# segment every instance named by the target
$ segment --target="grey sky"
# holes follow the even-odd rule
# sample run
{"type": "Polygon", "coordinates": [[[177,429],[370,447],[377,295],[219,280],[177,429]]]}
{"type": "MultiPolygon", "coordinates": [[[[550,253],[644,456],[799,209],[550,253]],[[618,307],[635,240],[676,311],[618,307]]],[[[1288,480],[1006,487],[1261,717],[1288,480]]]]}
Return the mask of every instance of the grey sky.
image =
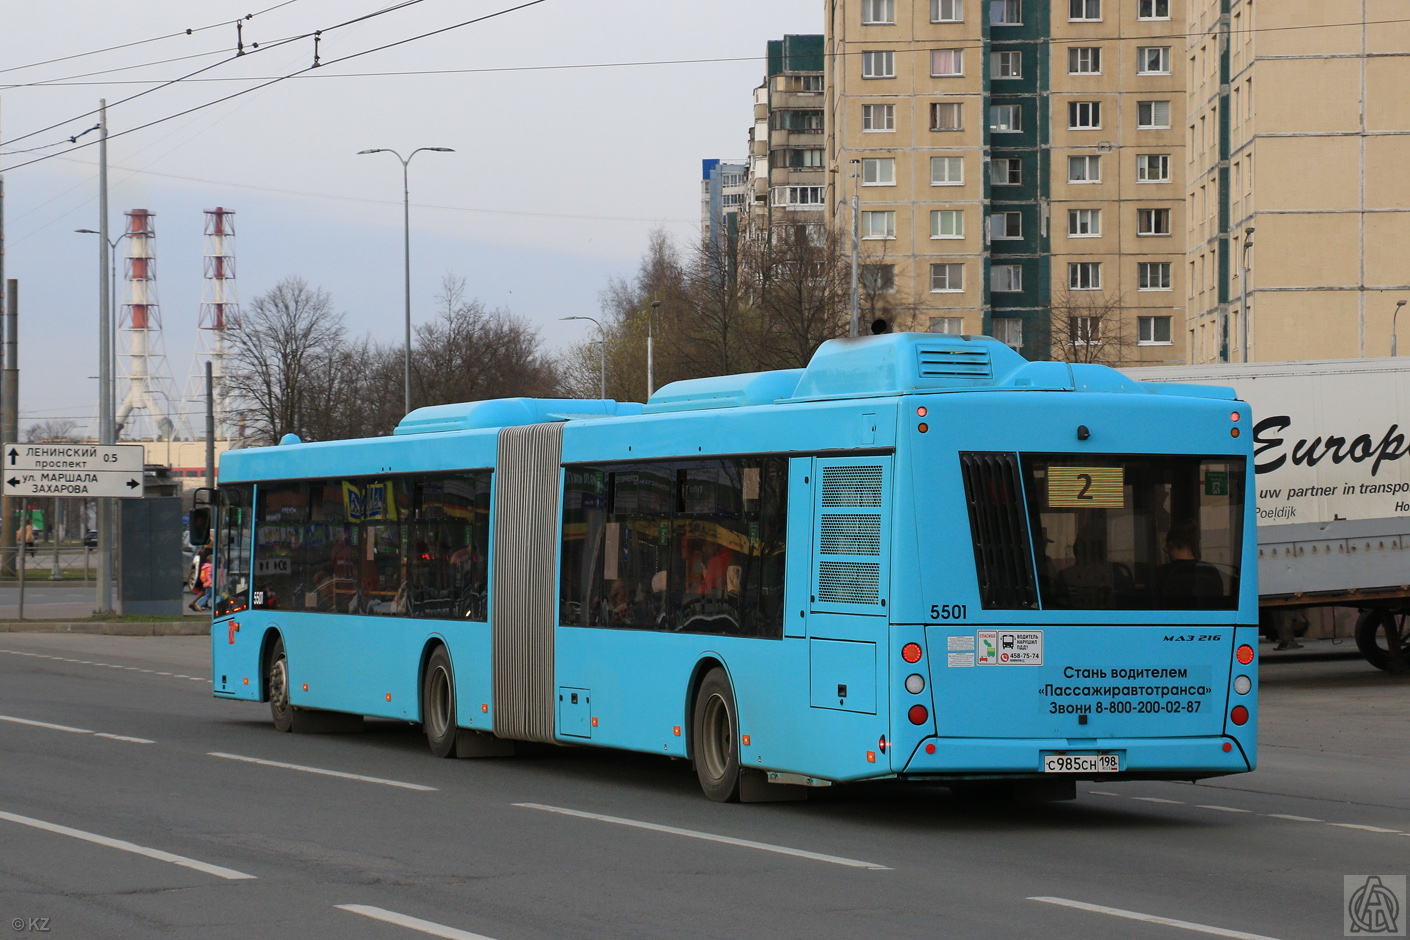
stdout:
{"type": "Polygon", "coordinates": [[[464,276],[471,294],[539,322],[553,347],[580,338],[586,324],[557,322],[559,316],[596,314],[598,293],[610,275],[631,274],[651,229],[663,224],[676,238],[690,239],[698,229],[700,159],[743,156],[766,40],[822,29],[819,0],[719,0],[715,2],[551,0],[480,23],[339,63],[335,59],[517,5],[515,0],[428,0],[334,31],[327,27],[394,5],[390,0],[297,0],[245,22],[246,55],[191,80],[119,106],[117,100],[226,58],[235,49],[235,28],[227,26],[35,68],[14,67],[223,22],[278,3],[50,0],[40,4],[7,3],[0,38],[0,164],[6,187],[7,277],[21,280],[21,424],[58,416],[89,422],[96,402],[97,239],[72,230],[97,227],[96,147],[26,167],[16,165],[66,147],[11,153],[63,140],[96,122],[88,117],[22,140],[14,139],[108,102],[112,135],[311,65],[314,40],[277,41],[322,28],[319,70],[110,141],[112,232],[120,233],[124,209],[155,211],[158,290],[170,370],[180,391],[190,370],[201,291],[202,211],[219,205],[236,210],[238,293],[246,301],[290,273],[329,290],[352,330],[390,342],[401,338],[401,168],[391,155],[356,156],[365,148],[453,147],[456,154],[420,153],[411,165],[413,304],[416,319],[429,317],[442,274],[464,276]],[[747,61],[562,69],[528,67],[733,58],[747,61]],[[348,74],[471,69],[507,71],[337,77],[348,74]],[[76,76],[181,56],[199,57],[99,75],[76,76]],[[82,84],[24,87],[21,83],[60,79],[82,84]]]}

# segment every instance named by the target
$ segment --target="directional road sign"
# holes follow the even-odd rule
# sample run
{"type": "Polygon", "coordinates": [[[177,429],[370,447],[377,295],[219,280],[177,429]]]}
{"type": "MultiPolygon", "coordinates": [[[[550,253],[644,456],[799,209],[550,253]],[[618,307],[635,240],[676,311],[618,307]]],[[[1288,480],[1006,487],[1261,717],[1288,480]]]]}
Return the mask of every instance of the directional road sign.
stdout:
{"type": "Polygon", "coordinates": [[[30,497],[72,496],[142,498],[144,450],[141,444],[101,445],[81,443],[10,443],[3,446],[3,492],[5,496],[30,497]]]}

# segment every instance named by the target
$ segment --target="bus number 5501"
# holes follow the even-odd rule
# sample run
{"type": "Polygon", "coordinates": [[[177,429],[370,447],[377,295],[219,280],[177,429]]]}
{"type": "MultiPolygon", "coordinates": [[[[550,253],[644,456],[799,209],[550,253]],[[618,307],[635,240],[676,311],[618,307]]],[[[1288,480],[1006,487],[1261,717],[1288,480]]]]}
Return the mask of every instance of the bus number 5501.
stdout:
{"type": "Polygon", "coordinates": [[[932,620],[963,620],[967,618],[966,605],[932,605],[930,609],[930,616],[932,620]]]}

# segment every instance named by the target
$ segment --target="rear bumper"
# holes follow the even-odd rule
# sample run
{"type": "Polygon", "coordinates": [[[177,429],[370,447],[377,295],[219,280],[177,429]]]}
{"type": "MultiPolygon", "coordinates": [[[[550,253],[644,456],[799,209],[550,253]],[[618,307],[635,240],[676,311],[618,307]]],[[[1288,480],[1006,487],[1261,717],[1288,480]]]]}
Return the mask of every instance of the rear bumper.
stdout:
{"type": "Polygon", "coordinates": [[[980,776],[1043,773],[1043,755],[1058,752],[1078,754],[1118,752],[1121,770],[1118,774],[1076,775],[1088,779],[1113,779],[1146,777],[1188,779],[1194,776],[1211,776],[1251,771],[1253,763],[1235,738],[1226,736],[1171,738],[1113,738],[1077,743],[1065,738],[973,739],[932,737],[922,740],[898,772],[905,776],[980,776]],[[927,745],[935,745],[934,753],[927,753],[927,745]]]}

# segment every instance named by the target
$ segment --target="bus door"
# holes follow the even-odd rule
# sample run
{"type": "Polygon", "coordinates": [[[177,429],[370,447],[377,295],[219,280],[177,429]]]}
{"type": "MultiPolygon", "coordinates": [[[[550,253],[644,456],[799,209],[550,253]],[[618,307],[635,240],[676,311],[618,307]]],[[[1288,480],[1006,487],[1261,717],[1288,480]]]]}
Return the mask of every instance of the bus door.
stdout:
{"type": "MultiPolygon", "coordinates": [[[[875,716],[884,709],[886,654],[886,610],[889,576],[890,515],[892,459],[889,455],[851,458],[815,458],[812,476],[814,522],[810,558],[809,621],[810,705],[815,717],[828,721],[846,716],[875,716]]],[[[870,717],[863,723],[868,734],[878,724],[870,717]]],[[[857,723],[848,717],[843,724],[857,723]]]]}

